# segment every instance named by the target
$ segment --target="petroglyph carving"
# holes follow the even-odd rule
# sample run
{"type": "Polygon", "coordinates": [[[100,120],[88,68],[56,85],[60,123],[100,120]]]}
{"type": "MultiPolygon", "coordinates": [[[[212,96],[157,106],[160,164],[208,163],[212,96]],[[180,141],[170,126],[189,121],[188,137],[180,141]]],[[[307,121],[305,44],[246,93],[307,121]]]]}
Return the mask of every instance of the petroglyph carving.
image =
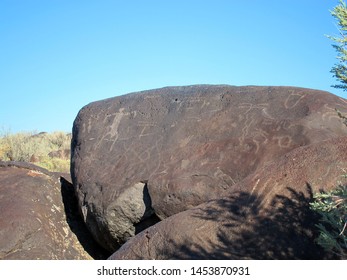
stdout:
{"type": "Polygon", "coordinates": [[[282,136],[274,137],[274,140],[277,140],[278,146],[281,148],[289,148],[291,146],[292,142],[292,138],[290,136],[286,135],[284,136],[282,136]]]}
{"type": "Polygon", "coordinates": [[[285,101],[284,105],[286,109],[291,109],[297,106],[302,99],[305,98],[305,94],[299,93],[291,93],[287,98],[285,101]]]}

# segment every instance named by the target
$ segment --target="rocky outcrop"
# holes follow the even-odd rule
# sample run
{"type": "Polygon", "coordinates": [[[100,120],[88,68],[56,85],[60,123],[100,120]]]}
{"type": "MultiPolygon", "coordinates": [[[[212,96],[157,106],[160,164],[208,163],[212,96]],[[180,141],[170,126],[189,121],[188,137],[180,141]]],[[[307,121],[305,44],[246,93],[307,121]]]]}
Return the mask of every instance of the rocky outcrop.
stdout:
{"type": "Polygon", "coordinates": [[[82,259],[105,258],[103,251],[99,249],[91,237],[77,212],[76,201],[71,183],[66,179],[62,178],[60,174],[51,173],[44,169],[31,164],[11,162],[0,162],[0,210],[1,214],[0,225],[0,259],[14,259],[18,260],[29,259],[33,260],[40,259],[50,260],[55,259],[82,259]]]}
{"type": "MultiPolygon", "coordinates": [[[[347,112],[347,101],[326,92],[290,87],[243,87],[221,86],[189,86],[187,87],[171,87],[117,97],[92,103],[83,108],[79,113],[74,123],[72,144],[71,173],[81,213],[87,226],[97,241],[105,248],[113,251],[141,230],[156,222],[196,206],[211,199],[224,198],[227,194],[248,193],[251,201],[255,193],[247,184],[240,183],[251,174],[256,174],[271,162],[297,148],[346,135],[346,129],[335,112],[335,108],[343,112],[347,112]]],[[[178,217],[192,221],[182,213],[178,217]]],[[[165,221],[157,225],[167,224],[171,220],[165,221]]],[[[299,194],[303,190],[294,188],[299,194]]],[[[197,213],[193,210],[183,213],[197,213]]],[[[187,237],[191,231],[187,230],[187,237]]]]}
{"type": "Polygon", "coordinates": [[[341,176],[345,171],[347,164],[347,137],[325,141],[296,149],[268,165],[258,170],[234,186],[234,190],[223,197],[198,206],[170,217],[151,227],[131,239],[109,258],[112,259],[321,259],[334,257],[327,254],[314,241],[318,230],[315,226],[319,219],[310,209],[309,204],[312,200],[312,194],[324,190],[328,190],[340,184],[347,184],[346,178],[341,176]]]}

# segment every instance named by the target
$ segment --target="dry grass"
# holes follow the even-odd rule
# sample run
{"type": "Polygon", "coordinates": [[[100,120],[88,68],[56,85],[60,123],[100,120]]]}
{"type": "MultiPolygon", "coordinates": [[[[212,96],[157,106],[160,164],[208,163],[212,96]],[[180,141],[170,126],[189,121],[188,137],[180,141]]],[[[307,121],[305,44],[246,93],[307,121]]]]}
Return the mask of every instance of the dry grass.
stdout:
{"type": "Polygon", "coordinates": [[[32,162],[51,171],[62,172],[69,172],[70,162],[70,157],[61,157],[63,158],[49,156],[49,153],[57,151],[70,150],[71,134],[59,131],[56,132],[50,133],[22,132],[13,134],[8,132],[4,132],[0,133],[0,160],[7,161],[13,161],[32,162]]]}

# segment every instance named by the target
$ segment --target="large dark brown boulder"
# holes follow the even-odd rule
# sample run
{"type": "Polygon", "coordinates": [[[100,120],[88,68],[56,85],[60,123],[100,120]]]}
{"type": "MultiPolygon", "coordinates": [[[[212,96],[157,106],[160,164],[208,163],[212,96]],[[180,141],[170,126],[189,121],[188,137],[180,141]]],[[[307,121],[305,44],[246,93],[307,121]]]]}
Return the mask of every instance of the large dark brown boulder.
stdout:
{"type": "Polygon", "coordinates": [[[72,203],[77,203],[74,199],[72,185],[65,179],[56,174],[31,164],[10,162],[0,162],[0,259],[14,259],[18,260],[29,259],[33,260],[40,259],[50,260],[55,259],[84,259],[101,258],[100,251],[95,245],[86,228],[82,229],[83,225],[77,216],[72,203]]]}
{"type": "Polygon", "coordinates": [[[345,172],[347,165],[347,137],[327,141],[296,149],[265,167],[260,169],[234,186],[235,190],[222,198],[205,203],[166,219],[149,228],[131,239],[109,258],[112,259],[321,259],[335,257],[324,252],[315,242],[318,231],[315,225],[318,221],[318,217],[310,209],[309,204],[312,200],[313,193],[324,190],[330,190],[339,184],[346,184],[346,178],[340,176],[345,172]]]}
{"type": "Polygon", "coordinates": [[[270,162],[296,148],[347,134],[347,130],[338,118],[335,108],[347,113],[347,104],[345,100],[326,92],[300,88],[284,87],[255,87],[203,86],[170,87],[117,97],[89,104],[80,111],[74,123],[72,145],[72,164],[71,171],[82,214],[88,227],[99,243],[109,250],[113,250],[147,225],[155,222],[157,217],[163,219],[197,205],[210,199],[217,198],[236,190],[235,185],[249,175],[270,162]]]}

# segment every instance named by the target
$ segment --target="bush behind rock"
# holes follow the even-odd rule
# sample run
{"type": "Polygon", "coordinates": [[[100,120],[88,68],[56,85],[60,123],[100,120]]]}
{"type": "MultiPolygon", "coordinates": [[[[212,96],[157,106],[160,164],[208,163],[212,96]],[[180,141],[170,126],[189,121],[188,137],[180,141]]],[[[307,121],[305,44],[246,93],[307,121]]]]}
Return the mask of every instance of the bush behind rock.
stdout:
{"type": "Polygon", "coordinates": [[[7,131],[0,132],[0,160],[7,161],[32,162],[51,171],[68,172],[70,164],[70,159],[53,157],[47,156],[52,152],[63,150],[69,150],[71,142],[71,134],[60,131],[49,133],[44,132],[38,133],[34,131],[28,132],[11,133],[7,131]]]}

